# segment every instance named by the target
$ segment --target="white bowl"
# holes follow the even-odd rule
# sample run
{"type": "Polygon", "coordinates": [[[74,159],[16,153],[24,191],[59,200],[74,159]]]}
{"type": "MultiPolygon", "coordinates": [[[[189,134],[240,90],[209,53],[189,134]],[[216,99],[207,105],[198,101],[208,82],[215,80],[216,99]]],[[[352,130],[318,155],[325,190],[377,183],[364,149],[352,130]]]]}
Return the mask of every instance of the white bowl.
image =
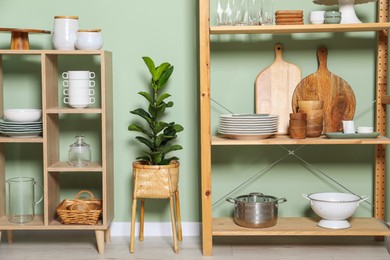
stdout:
{"type": "Polygon", "coordinates": [[[324,23],[324,19],[320,20],[320,19],[316,20],[310,20],[310,23],[313,24],[323,24],[324,23]]]}
{"type": "Polygon", "coordinates": [[[359,126],[357,132],[360,133],[373,133],[374,129],[373,127],[359,126]]]}
{"type": "Polygon", "coordinates": [[[361,197],[357,195],[345,193],[327,192],[321,193],[313,193],[309,195],[302,194],[304,198],[309,199],[311,207],[315,213],[323,219],[326,224],[325,227],[320,220],[319,226],[329,228],[346,228],[350,227],[349,223],[346,220],[354,214],[361,201],[367,200],[368,196],[363,196],[361,197]],[[329,222],[334,224],[330,225],[332,226],[327,225],[329,222]],[[344,224],[348,223],[348,225],[344,224]]]}
{"type": "Polygon", "coordinates": [[[39,121],[41,118],[42,111],[39,109],[5,109],[4,112],[4,119],[9,120],[7,121],[22,122],[30,122],[39,121]]]}

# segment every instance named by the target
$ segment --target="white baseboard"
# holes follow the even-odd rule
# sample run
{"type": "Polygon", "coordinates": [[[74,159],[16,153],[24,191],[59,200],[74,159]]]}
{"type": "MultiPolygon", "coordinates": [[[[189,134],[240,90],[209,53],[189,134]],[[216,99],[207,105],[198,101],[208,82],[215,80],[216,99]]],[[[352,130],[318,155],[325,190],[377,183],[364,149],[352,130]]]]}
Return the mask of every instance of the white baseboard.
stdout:
{"type": "MultiPolygon", "coordinates": [[[[171,236],[172,234],[171,222],[145,222],[144,231],[144,236],[171,236]]],[[[113,222],[110,228],[111,236],[125,236],[130,237],[130,222],[113,222]]],[[[200,236],[201,223],[197,222],[182,222],[182,228],[183,236],[200,236]]],[[[136,223],[135,235],[138,236],[139,232],[139,222],[136,223]]]]}

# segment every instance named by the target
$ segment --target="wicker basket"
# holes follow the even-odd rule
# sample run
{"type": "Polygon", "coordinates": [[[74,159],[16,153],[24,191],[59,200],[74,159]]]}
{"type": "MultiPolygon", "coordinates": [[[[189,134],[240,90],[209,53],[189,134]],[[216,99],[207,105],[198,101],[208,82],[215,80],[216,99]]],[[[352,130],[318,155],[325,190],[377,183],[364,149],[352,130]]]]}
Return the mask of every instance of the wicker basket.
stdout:
{"type": "Polygon", "coordinates": [[[133,162],[134,188],[134,196],[138,198],[168,198],[178,189],[179,173],[179,161],[174,161],[168,165],[146,165],[139,161],[133,162]]]}
{"type": "Polygon", "coordinates": [[[102,200],[95,199],[92,192],[88,190],[81,190],[77,194],[73,200],[63,200],[57,207],[57,213],[60,218],[62,224],[82,224],[95,225],[98,221],[102,212],[102,200]],[[82,193],[88,193],[91,197],[87,199],[81,199],[79,198],[82,193]]]}

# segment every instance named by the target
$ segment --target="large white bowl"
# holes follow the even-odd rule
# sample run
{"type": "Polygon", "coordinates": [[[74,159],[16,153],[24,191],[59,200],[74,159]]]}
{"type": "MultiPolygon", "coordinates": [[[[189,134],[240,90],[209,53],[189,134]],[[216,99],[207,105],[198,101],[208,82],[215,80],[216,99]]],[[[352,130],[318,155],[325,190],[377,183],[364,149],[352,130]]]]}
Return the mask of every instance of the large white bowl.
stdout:
{"type": "Polygon", "coordinates": [[[360,196],[352,194],[345,193],[329,192],[325,192],[321,193],[313,193],[308,195],[302,194],[304,198],[309,199],[311,207],[315,213],[323,219],[318,225],[329,228],[346,228],[350,227],[349,223],[346,220],[354,214],[358,207],[361,201],[367,200],[368,196],[360,196]]]}
{"type": "Polygon", "coordinates": [[[39,109],[5,109],[4,112],[4,118],[9,121],[20,122],[33,122],[38,121],[41,119],[42,111],[39,109]]]}

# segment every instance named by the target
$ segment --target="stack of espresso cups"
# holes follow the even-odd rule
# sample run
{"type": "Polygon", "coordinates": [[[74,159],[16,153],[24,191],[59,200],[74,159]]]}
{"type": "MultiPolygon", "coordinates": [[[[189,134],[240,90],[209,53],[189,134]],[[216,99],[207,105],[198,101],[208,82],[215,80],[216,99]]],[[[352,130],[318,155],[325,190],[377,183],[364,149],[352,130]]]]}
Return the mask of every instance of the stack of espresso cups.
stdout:
{"type": "Polygon", "coordinates": [[[324,102],[319,100],[300,100],[302,101],[298,101],[298,112],[305,113],[307,114],[307,124],[306,129],[307,127],[306,136],[309,137],[318,137],[322,134],[323,128],[323,106],[324,102]]]}
{"type": "Polygon", "coordinates": [[[306,113],[290,113],[289,128],[289,132],[290,138],[295,139],[303,139],[306,137],[306,133],[307,117],[306,113]]]}
{"type": "Polygon", "coordinates": [[[64,90],[63,91],[64,97],[63,101],[71,107],[76,108],[86,108],[91,104],[95,103],[95,98],[92,96],[95,94],[95,90],[93,88],[95,85],[95,81],[93,80],[95,77],[95,73],[88,71],[70,71],[62,73],[64,90]]]}

